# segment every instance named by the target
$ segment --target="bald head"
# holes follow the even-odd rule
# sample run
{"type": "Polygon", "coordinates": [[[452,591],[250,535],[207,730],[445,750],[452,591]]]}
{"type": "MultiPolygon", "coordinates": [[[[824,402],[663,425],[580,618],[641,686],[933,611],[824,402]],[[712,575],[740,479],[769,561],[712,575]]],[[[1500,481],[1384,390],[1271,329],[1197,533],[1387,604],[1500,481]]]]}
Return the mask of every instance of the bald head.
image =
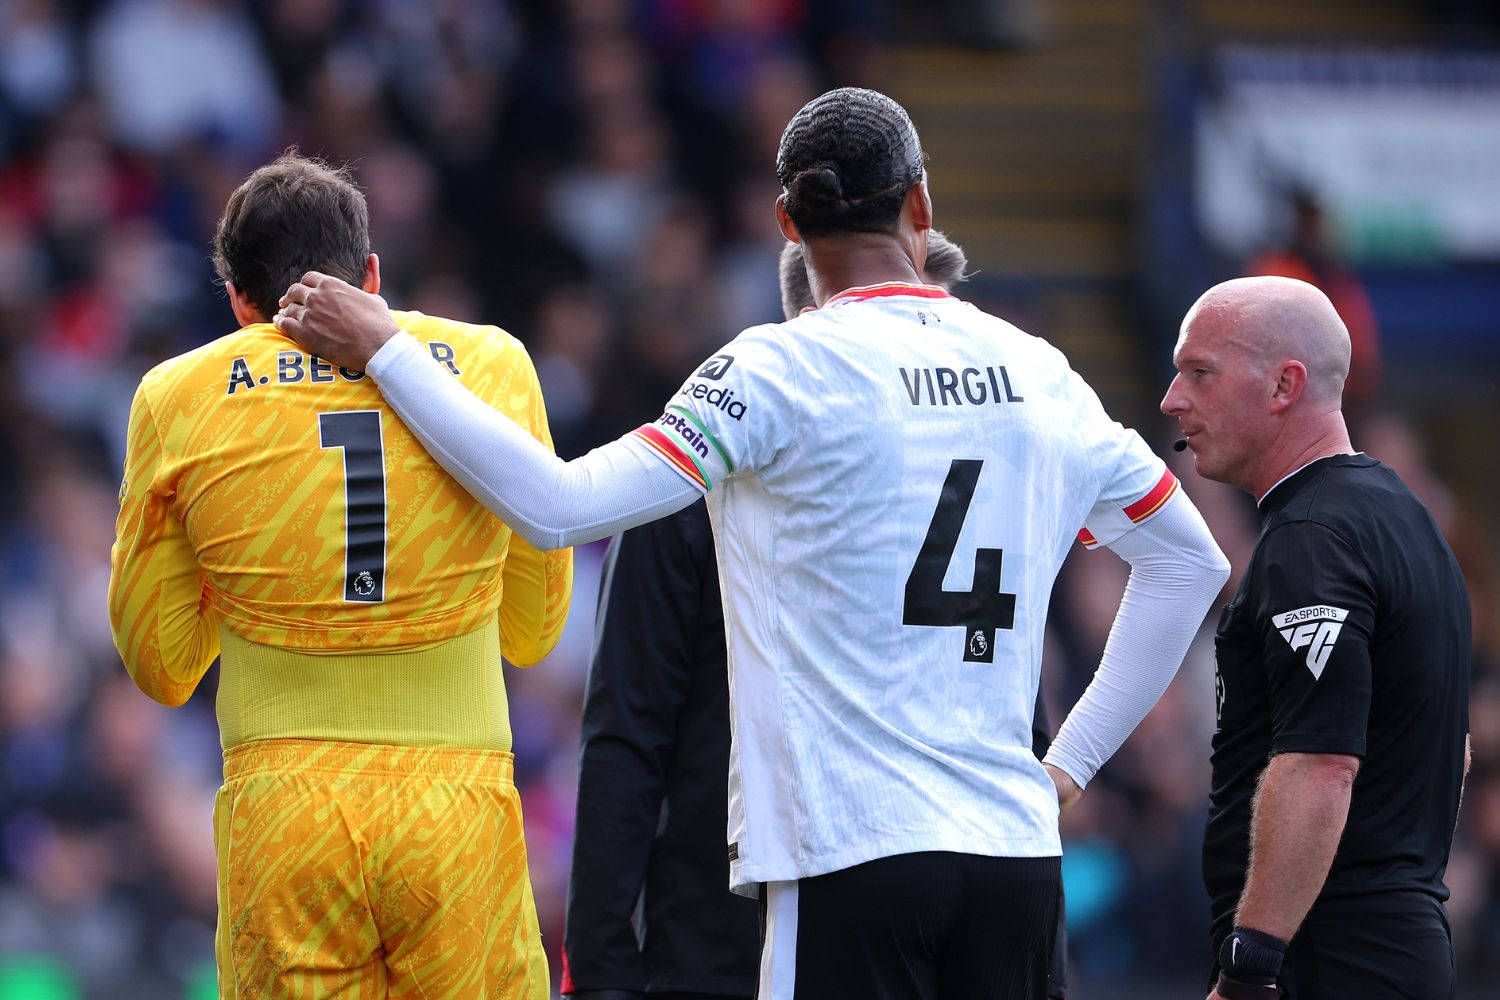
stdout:
{"type": "Polygon", "coordinates": [[[1306,393],[1310,401],[1338,406],[1349,371],[1351,347],[1348,330],[1324,292],[1309,283],[1290,278],[1265,276],[1233,279],[1212,287],[1200,297],[1185,317],[1182,330],[1184,337],[1192,327],[1236,351],[1250,364],[1272,366],[1288,361],[1299,361],[1307,371],[1306,393]]]}
{"type": "Polygon", "coordinates": [[[1213,287],[1198,300],[1184,319],[1173,360],[1178,371],[1161,403],[1163,412],[1177,418],[1201,476],[1241,487],[1258,498],[1283,477],[1317,458],[1352,452],[1341,410],[1341,399],[1351,360],[1348,331],[1325,295],[1311,284],[1281,277],[1255,277],[1232,280],[1213,287]]]}

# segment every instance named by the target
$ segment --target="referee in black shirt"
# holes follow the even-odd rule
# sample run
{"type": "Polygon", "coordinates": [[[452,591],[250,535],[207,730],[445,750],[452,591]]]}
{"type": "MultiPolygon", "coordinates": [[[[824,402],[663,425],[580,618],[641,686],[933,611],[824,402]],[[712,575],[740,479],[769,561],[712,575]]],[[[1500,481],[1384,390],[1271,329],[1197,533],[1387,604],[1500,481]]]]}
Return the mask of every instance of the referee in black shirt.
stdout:
{"type": "Polygon", "coordinates": [[[1218,727],[1213,741],[1211,797],[1203,864],[1212,907],[1216,983],[1210,1000],[1285,996],[1302,1000],[1450,1000],[1457,980],[1443,884],[1466,765],[1471,628],[1467,591],[1454,556],[1429,514],[1392,471],[1352,448],[1340,406],[1351,351],[1347,331],[1326,297],[1312,285],[1284,278],[1246,278],[1215,286],[1189,310],[1173,358],[1178,371],[1161,407],[1178,418],[1201,475],[1242,488],[1257,498],[1265,523],[1237,595],[1223,613],[1216,638],[1218,727]]]}

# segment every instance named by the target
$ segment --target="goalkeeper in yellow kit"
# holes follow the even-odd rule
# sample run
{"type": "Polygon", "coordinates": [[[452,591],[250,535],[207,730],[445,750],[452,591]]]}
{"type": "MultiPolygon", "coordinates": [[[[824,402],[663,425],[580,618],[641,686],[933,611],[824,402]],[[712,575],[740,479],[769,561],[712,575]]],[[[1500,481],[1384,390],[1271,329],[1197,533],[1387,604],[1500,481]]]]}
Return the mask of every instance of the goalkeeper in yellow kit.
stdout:
{"type": "MultiPolygon", "coordinates": [[[[215,260],[241,329],[160,365],[144,376],[133,403],[109,598],[114,637],[131,675],[146,694],[170,706],[186,701],[216,656],[222,658],[217,706],[226,773],[215,807],[219,906],[217,950],[221,998],[545,998],[549,981],[529,886],[500,658],[530,665],[550,651],[562,629],[571,590],[571,552],[538,552],[475,501],[430,458],[363,376],[305,354],[268,323],[285,288],[309,268],[332,271],[374,293],[380,285],[363,195],[343,172],[291,153],[252,174],[231,196],[215,240],[215,260]]],[[[535,371],[522,345],[500,329],[399,312],[397,321],[468,387],[551,446],[535,371]]]]}

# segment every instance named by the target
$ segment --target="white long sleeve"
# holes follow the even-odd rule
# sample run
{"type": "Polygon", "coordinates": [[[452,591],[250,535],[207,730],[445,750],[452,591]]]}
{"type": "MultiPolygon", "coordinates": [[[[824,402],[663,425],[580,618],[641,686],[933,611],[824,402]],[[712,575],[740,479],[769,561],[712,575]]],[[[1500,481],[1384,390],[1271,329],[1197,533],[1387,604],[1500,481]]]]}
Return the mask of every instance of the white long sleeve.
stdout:
{"type": "Polygon", "coordinates": [[[620,438],[568,463],[561,460],[509,418],[483,403],[428,354],[416,339],[403,331],[392,338],[371,359],[366,369],[392,408],[432,455],[471,494],[538,549],[547,550],[585,543],[675,512],[702,496],[700,491],[630,438],[620,438]]]}
{"type": "Polygon", "coordinates": [[[1132,565],[1132,571],[1095,676],[1062,725],[1044,760],[1067,773],[1082,788],[1117,750],[1164,693],[1178,669],[1210,605],[1229,575],[1229,565],[1195,506],[1180,490],[1154,517],[1111,542],[1109,547],[1132,565]]]}

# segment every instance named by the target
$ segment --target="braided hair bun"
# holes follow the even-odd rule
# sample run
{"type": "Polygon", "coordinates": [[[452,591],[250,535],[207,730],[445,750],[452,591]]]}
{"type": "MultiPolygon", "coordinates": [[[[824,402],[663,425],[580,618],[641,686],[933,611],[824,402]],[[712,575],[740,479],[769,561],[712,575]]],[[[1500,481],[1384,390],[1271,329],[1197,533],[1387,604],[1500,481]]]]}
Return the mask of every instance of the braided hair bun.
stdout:
{"type": "Polygon", "coordinates": [[[923,176],[923,156],[916,130],[904,109],[885,95],[863,88],[842,88],[825,93],[802,107],[783,132],[777,159],[777,175],[786,192],[786,209],[803,236],[814,237],[846,232],[888,232],[894,229],[906,194],[923,176]]]}

